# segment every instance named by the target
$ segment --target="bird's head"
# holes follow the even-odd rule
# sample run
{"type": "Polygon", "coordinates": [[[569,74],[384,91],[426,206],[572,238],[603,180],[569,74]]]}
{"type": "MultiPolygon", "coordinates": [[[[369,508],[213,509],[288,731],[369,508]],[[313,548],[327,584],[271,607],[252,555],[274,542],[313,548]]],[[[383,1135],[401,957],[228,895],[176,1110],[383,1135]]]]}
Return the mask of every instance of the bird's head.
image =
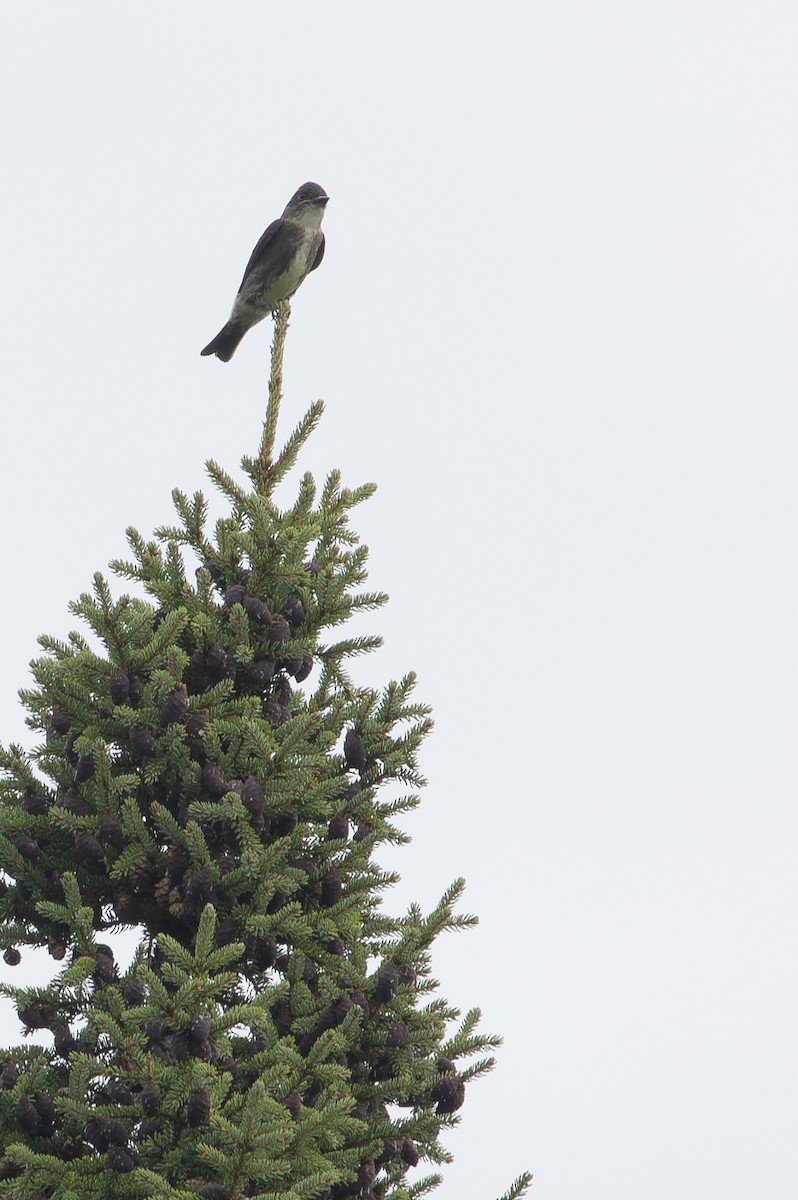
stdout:
{"type": "Polygon", "coordinates": [[[329,196],[321,186],[313,182],[306,182],[294,194],[289,201],[283,213],[283,218],[297,221],[315,228],[319,228],[329,196]]]}

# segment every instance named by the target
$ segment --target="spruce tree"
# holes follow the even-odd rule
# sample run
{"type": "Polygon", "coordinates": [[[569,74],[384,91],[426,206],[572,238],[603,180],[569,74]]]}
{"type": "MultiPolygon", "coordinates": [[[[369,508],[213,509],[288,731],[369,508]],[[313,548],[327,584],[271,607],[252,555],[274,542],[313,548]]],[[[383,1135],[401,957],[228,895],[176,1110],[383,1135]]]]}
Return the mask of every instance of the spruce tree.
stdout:
{"type": "MultiPolygon", "coordinates": [[[[378,866],[379,846],[409,840],[395,822],[418,805],[418,749],[431,724],[428,707],[414,699],[412,673],[379,691],[355,685],[349,660],[379,645],[379,637],[334,637],[350,614],[378,608],[387,597],[364,588],[367,552],[349,525],[350,510],[372,494],[371,484],[348,490],[333,470],[319,493],[310,474],[301,476],[292,506],[281,511],[274,496],[322,414],[315,403],[278,453],[275,449],[288,306],[277,313],[266,419],[258,454],[243,460],[244,484],[211,461],[206,467],[228,510],[209,532],[206,499],[173,491],[177,520],[147,540],[130,528],[131,559],[110,564],[143,594],[116,598],[102,574],[70,609],[85,625],[65,642],[42,636],[31,687],[20,693],[40,745],[0,747],[0,940],[6,964],[18,965],[24,946],[45,946],[58,965],[48,986],[6,986],[25,1034],[36,1031],[48,1044],[19,1043],[0,1052],[0,1197],[4,1200],[197,1200],[343,1200],[410,1200],[432,1190],[448,1157],[439,1134],[456,1123],[468,1084],[490,1068],[496,1039],[478,1031],[478,1009],[463,1015],[438,995],[429,949],[439,932],[471,926],[475,918],[454,912],[464,884],[453,883],[430,914],[413,904],[403,917],[386,915],[381,895],[398,877],[378,866]],[[107,940],[126,928],[138,939],[131,963],[122,963],[107,940]]],[[[506,1192],[506,1200],[521,1196],[530,1180],[525,1174],[506,1192]]]]}

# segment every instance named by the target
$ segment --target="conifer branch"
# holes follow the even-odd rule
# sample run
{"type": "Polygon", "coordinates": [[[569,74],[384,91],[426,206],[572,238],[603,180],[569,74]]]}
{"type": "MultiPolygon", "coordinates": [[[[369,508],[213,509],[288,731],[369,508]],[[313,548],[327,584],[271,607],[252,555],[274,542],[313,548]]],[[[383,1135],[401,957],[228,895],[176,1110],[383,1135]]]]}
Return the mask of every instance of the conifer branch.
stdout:
{"type": "Polygon", "coordinates": [[[258,494],[266,495],[270,490],[270,474],[282,393],[283,360],[285,340],[290,320],[290,304],[288,300],[279,302],[275,309],[274,332],[272,346],[267,408],[256,465],[254,480],[258,494]]]}

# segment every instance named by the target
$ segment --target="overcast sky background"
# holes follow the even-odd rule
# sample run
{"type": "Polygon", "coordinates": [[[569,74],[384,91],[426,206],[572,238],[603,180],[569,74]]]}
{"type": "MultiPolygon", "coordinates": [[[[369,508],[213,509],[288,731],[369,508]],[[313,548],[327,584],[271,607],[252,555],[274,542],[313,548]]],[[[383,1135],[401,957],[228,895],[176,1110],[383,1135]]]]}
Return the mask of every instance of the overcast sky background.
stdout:
{"type": "Polygon", "coordinates": [[[387,904],[432,903],[460,873],[480,928],[439,942],[434,962],[446,996],[506,1037],[496,1072],[470,1090],[441,1197],[492,1200],[527,1166],[537,1200],[656,1200],[795,1196],[798,1101],[796,921],[798,666],[798,291],[798,11],[793,3],[694,0],[463,4],[79,3],[2,6],[0,11],[3,464],[0,480],[3,656],[0,739],[27,737],[17,698],[41,632],[63,635],[73,626],[66,607],[125,545],[128,523],[145,533],[171,518],[170,489],[205,487],[205,458],[232,468],[258,445],[271,323],[252,330],[229,365],[198,355],[225,320],[253,243],[304,179],[328,189],[326,260],[296,297],[286,354],[283,435],[319,395],[328,410],[299,467],[380,486],[354,522],[371,549],[371,586],[390,592],[391,605],[365,622],[387,645],[357,668],[360,682],[382,684],[412,668],[437,720],[422,761],[431,784],[396,863],[405,877],[387,904]]]}

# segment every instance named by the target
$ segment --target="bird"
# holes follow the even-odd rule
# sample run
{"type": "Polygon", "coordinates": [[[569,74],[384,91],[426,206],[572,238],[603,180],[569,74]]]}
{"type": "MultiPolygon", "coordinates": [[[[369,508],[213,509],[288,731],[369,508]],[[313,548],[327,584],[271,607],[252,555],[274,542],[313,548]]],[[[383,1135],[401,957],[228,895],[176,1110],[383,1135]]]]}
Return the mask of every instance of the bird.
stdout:
{"type": "Polygon", "coordinates": [[[229,362],[247,331],[273,311],[277,303],[292,296],[309,273],[320,265],[325,251],[325,237],[320,227],[329,197],[319,183],[305,182],[292,196],[280,217],[269,225],[252,251],[228,321],[218,334],[201,352],[202,356],[216,355],[223,362],[229,362]]]}

